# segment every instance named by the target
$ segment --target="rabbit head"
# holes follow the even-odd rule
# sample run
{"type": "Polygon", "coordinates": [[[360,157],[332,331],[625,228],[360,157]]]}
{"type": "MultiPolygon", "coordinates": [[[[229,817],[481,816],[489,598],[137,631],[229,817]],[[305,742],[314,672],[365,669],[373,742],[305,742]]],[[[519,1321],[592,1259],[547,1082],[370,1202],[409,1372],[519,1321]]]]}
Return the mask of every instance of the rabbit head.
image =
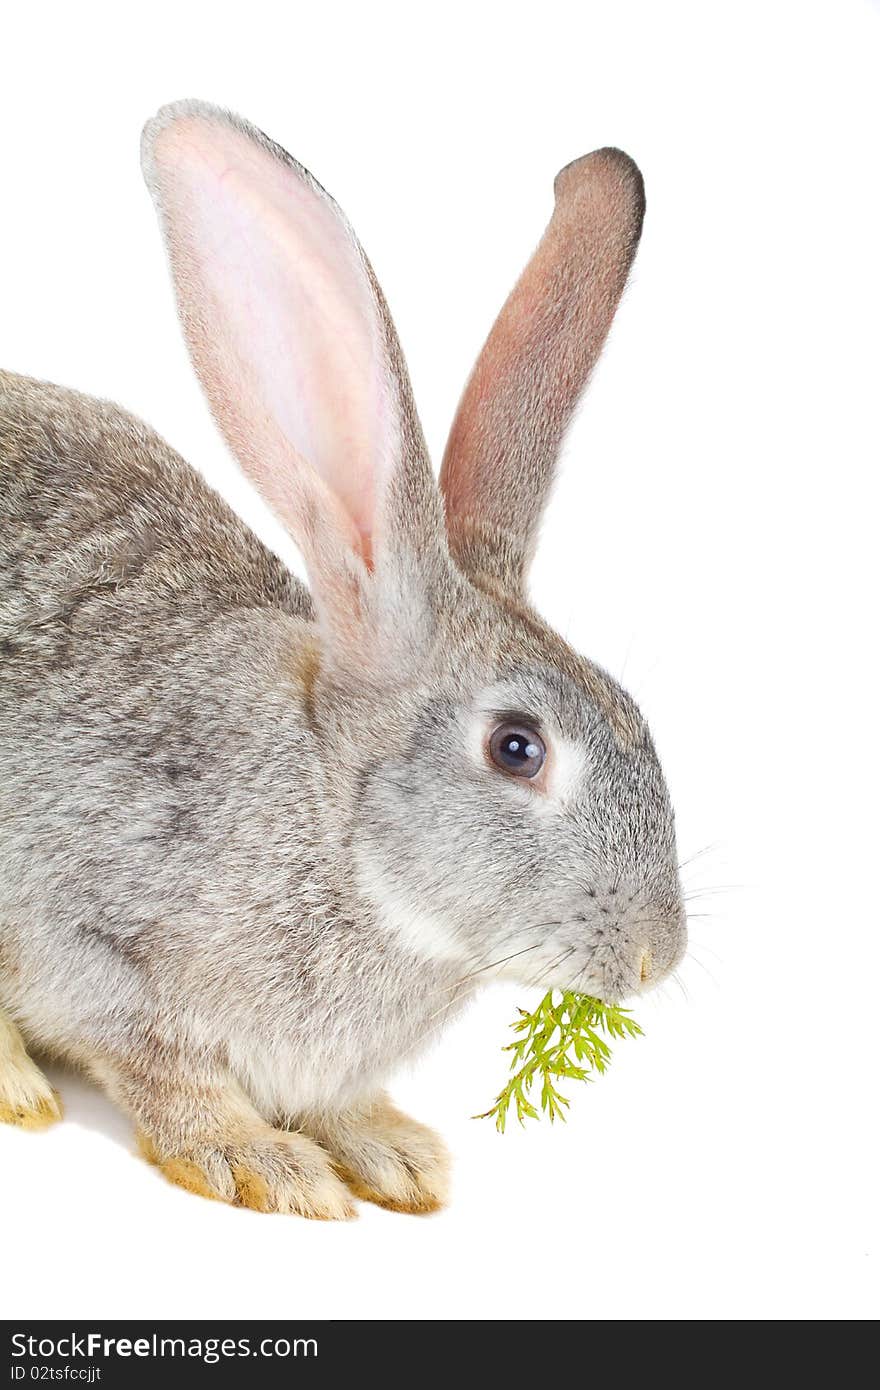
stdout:
{"type": "Polygon", "coordinates": [[[406,950],[474,978],[487,972],[619,998],[658,980],[679,961],[686,940],[670,798],[645,724],[633,701],[608,675],[573,652],[530,608],[523,586],[563,435],[610,326],[638,243],[644,206],[639,170],[618,150],[601,150],[570,165],[556,178],[556,210],[535,255],[506,303],[478,360],[454,422],[438,486],[434,479],[397,337],[371,268],[339,208],[307,172],[273,142],[238,118],[195,102],[163,110],[144,132],[144,168],[164,229],[184,332],[215,419],[239,461],[296,540],[308,568],[315,618],[310,637],[291,656],[291,675],[306,688],[314,738],[321,751],[328,836],[348,872],[354,893],[406,950]]]}

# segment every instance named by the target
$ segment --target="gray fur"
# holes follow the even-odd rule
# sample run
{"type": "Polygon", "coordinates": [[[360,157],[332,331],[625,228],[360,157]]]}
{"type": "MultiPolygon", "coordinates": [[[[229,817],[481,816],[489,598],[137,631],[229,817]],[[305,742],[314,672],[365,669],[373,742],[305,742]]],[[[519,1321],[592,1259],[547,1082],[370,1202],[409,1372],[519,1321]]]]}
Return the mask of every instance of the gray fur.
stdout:
{"type": "MultiPolygon", "coordinates": [[[[517,595],[475,568],[469,580],[451,559],[402,360],[388,320],[389,353],[408,421],[396,491],[394,563],[382,581],[385,657],[365,678],[327,654],[308,592],[194,472],[145,426],[114,406],[2,372],[0,380],[0,1003],[30,1043],[86,1065],[135,1117],[161,1158],[193,1153],[218,1193],[231,1192],[242,1125],[285,1120],[333,1150],[334,1115],[346,1172],[380,1171],[352,1139],[388,1074],[427,1042],[480,982],[499,972],[542,985],[578,986],[615,999],[639,989],[639,960],[650,950],[655,980],[676,964],[685,943],[671,808],[647,728],[631,700],[608,676],[573,653],[517,595]],[[495,706],[532,715],[578,770],[574,781],[547,798],[497,772],[474,746],[474,732],[495,706]],[[227,1136],[227,1145],[195,1142],[207,1126],[227,1136]]],[[[247,1167],[278,1183],[278,1165],[251,1139],[247,1167]]],[[[308,1209],[318,1180],[309,1177],[309,1196],[275,1201],[275,1210],[308,1209]]],[[[410,1123],[388,1110],[389,1134],[410,1123]]]]}

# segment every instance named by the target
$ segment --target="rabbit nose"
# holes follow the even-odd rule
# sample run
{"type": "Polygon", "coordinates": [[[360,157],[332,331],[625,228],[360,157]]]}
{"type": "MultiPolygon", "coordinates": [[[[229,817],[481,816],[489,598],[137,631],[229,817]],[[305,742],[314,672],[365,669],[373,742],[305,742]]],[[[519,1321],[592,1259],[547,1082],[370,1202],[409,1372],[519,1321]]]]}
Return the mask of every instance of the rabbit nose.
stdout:
{"type": "Polygon", "coordinates": [[[650,949],[645,949],[642,953],[640,958],[639,965],[640,983],[644,983],[650,978],[653,962],[653,957],[650,949]]]}

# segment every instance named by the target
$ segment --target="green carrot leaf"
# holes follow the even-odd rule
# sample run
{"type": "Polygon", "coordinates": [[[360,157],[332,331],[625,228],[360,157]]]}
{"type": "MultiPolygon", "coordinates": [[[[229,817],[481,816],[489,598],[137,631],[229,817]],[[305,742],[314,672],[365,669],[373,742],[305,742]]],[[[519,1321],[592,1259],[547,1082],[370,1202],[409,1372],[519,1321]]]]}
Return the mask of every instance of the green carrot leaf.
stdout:
{"type": "Polygon", "coordinates": [[[475,1118],[494,1118],[497,1130],[504,1133],[509,1112],[512,1107],[520,1124],[545,1112],[551,1121],[565,1119],[570,1100],[556,1088],[560,1080],[591,1081],[593,1073],[604,1074],[611,1060],[611,1049],[607,1040],[643,1036],[643,1030],[625,1009],[604,1003],[593,997],[568,991],[550,990],[541,1000],[533,1013],[521,1008],[511,1027],[518,1036],[503,1049],[510,1054],[511,1074],[490,1109],[475,1118]],[[540,1112],[529,1098],[533,1085],[539,1088],[540,1112]]]}

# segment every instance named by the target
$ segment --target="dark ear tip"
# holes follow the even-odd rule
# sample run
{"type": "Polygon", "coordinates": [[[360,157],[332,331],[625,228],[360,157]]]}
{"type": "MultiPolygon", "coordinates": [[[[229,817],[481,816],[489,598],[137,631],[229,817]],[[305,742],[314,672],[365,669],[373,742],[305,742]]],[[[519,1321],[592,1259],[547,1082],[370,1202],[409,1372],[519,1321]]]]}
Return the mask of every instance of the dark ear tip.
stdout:
{"type": "Polygon", "coordinates": [[[604,147],[572,161],[561,169],[554,180],[554,194],[557,202],[576,197],[580,191],[600,185],[617,187],[629,200],[637,219],[641,220],[645,207],[644,182],[639,168],[629,155],[615,147],[604,147]]]}

